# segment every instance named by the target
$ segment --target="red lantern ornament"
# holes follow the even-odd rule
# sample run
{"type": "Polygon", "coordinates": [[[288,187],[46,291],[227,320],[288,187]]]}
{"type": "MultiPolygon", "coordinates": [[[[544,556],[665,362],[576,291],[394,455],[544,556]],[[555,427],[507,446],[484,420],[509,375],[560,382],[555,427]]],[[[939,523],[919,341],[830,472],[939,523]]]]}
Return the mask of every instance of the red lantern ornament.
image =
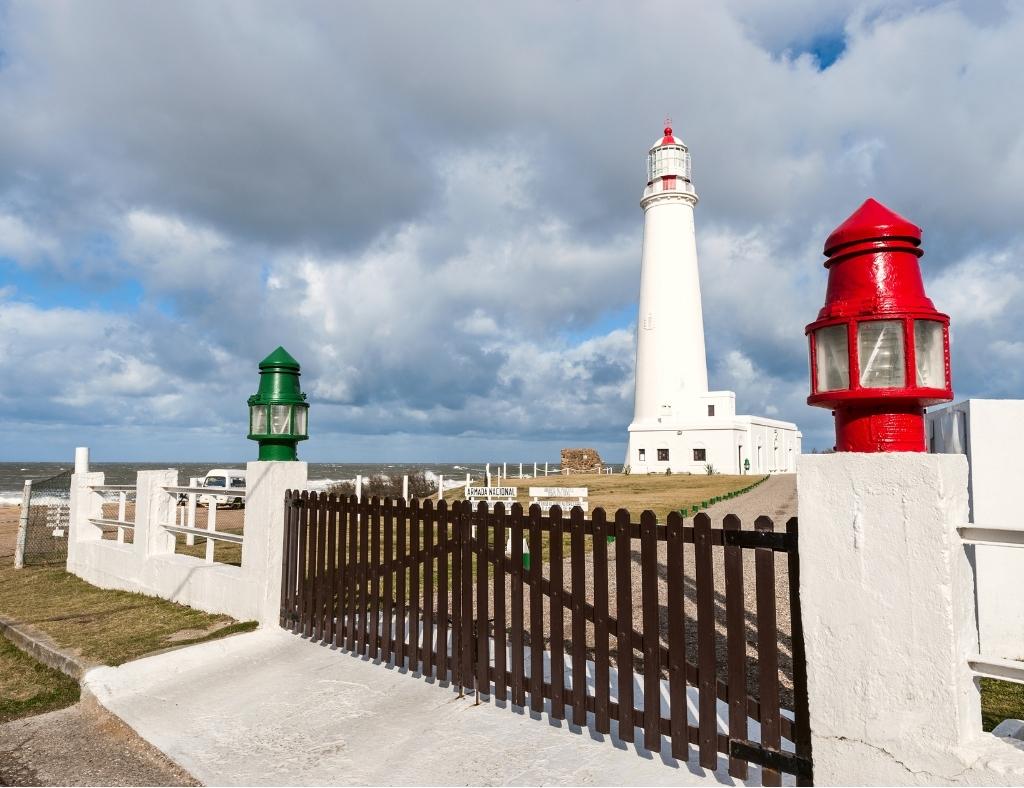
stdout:
{"type": "Polygon", "coordinates": [[[836,451],[856,452],[925,451],[924,407],[952,400],[949,347],[949,317],[937,311],[925,293],[918,260],[921,255],[921,229],[873,199],[868,199],[827,238],[824,249],[829,275],[825,303],[816,320],[804,329],[809,339],[811,383],[810,405],[833,409],[836,423],[836,451]]]}

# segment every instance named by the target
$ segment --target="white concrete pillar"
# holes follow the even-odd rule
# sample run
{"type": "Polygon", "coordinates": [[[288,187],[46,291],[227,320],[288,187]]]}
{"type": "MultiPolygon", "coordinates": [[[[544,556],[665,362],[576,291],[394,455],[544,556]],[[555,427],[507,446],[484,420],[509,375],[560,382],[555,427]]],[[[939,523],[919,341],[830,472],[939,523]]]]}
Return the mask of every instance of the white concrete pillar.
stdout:
{"type": "Polygon", "coordinates": [[[549,472],[548,465],[547,461],[546,463],[545,461],[544,468],[544,476],[547,477],[549,472]]]}
{"type": "Polygon", "coordinates": [[[258,619],[263,627],[279,627],[279,622],[284,530],[284,508],[285,492],[290,489],[305,490],[308,479],[308,464],[304,462],[248,462],[246,476],[246,504],[244,518],[244,540],[242,548],[242,572],[253,582],[258,600],[258,619]]]}
{"type": "Polygon", "coordinates": [[[102,538],[102,531],[90,522],[89,518],[98,518],[102,516],[103,499],[101,493],[93,491],[90,487],[104,484],[104,473],[100,472],[74,473],[71,478],[69,510],[69,526],[67,570],[74,573],[78,556],[77,545],[82,542],[98,540],[102,538]]]}
{"type": "Polygon", "coordinates": [[[488,463],[485,468],[486,486],[491,487],[491,477],[490,464],[488,463]]]}
{"type": "MultiPolygon", "coordinates": [[[[964,770],[979,759],[978,748],[1002,747],[999,740],[981,732],[979,689],[966,659],[977,650],[972,569],[956,529],[968,522],[967,463],[963,456],[908,453],[872,454],[802,455],[798,465],[799,548],[801,572],[800,593],[805,636],[815,784],[945,784],[988,780],[964,770]]],[[[1010,747],[1005,756],[1024,758],[1010,747]]]]}
{"type": "Polygon", "coordinates": [[[177,486],[179,482],[178,470],[169,469],[137,472],[134,534],[133,545],[135,552],[144,559],[154,556],[172,554],[175,549],[175,535],[163,529],[162,524],[174,523],[177,509],[177,494],[164,491],[164,486],[177,486]]]}
{"type": "Polygon", "coordinates": [[[75,450],[75,457],[74,474],[89,473],[89,464],[90,460],[88,447],[77,447],[75,450]]]}
{"type": "Polygon", "coordinates": [[[362,499],[362,476],[357,474],[356,478],[355,487],[355,495],[358,501],[362,499]]]}
{"type": "Polygon", "coordinates": [[[408,475],[403,475],[402,498],[403,500],[408,501],[409,491],[409,479],[408,475]]]}
{"type": "Polygon", "coordinates": [[[32,480],[26,480],[24,484],[20,511],[19,522],[15,551],[14,564],[15,568],[24,568],[24,554],[26,545],[32,485],[32,480]]]}
{"type": "Polygon", "coordinates": [[[522,479],[523,477],[523,464],[519,462],[519,478],[522,479]]]}
{"type": "Polygon", "coordinates": [[[533,478],[536,478],[537,476],[538,471],[538,467],[536,462],[534,462],[533,465],[533,478]]]}
{"type": "Polygon", "coordinates": [[[502,465],[502,469],[501,474],[502,478],[507,479],[507,463],[503,463],[502,465]]]}
{"type": "Polygon", "coordinates": [[[438,479],[437,502],[443,500],[444,482],[444,475],[439,475],[438,479]]]}

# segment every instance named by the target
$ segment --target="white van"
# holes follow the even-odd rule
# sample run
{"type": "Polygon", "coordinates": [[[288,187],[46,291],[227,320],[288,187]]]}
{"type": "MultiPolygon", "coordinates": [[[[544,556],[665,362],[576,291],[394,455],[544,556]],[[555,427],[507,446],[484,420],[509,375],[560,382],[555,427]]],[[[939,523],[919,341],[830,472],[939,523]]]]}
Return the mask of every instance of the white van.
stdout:
{"type": "Polygon", "coordinates": [[[199,503],[209,505],[226,505],[236,508],[244,508],[245,498],[246,476],[244,470],[234,469],[212,469],[203,477],[200,487],[223,490],[224,494],[204,494],[199,497],[199,503]],[[232,496],[232,490],[237,492],[232,496]]]}

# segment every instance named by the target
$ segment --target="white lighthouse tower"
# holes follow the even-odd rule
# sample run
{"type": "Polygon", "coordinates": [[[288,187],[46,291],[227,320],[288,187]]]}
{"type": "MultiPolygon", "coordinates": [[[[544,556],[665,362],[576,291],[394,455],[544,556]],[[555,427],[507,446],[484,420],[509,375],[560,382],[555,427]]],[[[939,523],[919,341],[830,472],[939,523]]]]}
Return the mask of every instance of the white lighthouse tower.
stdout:
{"type": "Polygon", "coordinates": [[[775,420],[735,415],[735,393],[727,391],[709,392],[694,218],[698,198],[691,180],[690,151],[667,122],[663,134],[648,151],[647,184],[640,203],[644,211],[644,224],[635,375],[635,407],[625,463],[635,473],[706,472],[709,465],[717,472],[742,473],[793,472],[801,437],[794,424],[775,420]]]}

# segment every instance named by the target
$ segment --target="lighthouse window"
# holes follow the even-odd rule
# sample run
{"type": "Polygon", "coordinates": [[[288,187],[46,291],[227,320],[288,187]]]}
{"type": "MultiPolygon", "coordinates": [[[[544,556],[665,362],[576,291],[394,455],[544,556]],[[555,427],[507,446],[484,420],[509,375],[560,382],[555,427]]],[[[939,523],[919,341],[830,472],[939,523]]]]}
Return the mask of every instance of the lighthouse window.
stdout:
{"type": "Polygon", "coordinates": [[[916,357],[916,381],[918,386],[932,388],[946,388],[944,353],[943,330],[942,324],[936,321],[924,320],[914,320],[914,342],[916,357]]]}
{"type": "Polygon", "coordinates": [[[849,362],[847,329],[845,325],[823,327],[814,332],[815,358],[817,374],[816,390],[820,392],[837,390],[849,388],[849,362]]]}
{"type": "Polygon", "coordinates": [[[702,448],[694,448],[693,451],[693,458],[695,462],[706,462],[706,449],[702,448]]]}
{"type": "Polygon", "coordinates": [[[638,457],[640,462],[644,462],[646,459],[646,454],[645,449],[639,449],[638,452],[638,457]]]}
{"type": "Polygon", "coordinates": [[[858,324],[858,349],[860,372],[860,386],[868,388],[892,388],[905,386],[905,357],[902,321],[866,321],[858,324]]]}
{"type": "Polygon", "coordinates": [[[661,462],[665,462],[669,461],[669,449],[663,449],[659,448],[657,451],[658,461],[661,462]]]}
{"type": "Polygon", "coordinates": [[[707,406],[707,414],[710,418],[715,416],[715,406],[712,404],[707,406]]]}

